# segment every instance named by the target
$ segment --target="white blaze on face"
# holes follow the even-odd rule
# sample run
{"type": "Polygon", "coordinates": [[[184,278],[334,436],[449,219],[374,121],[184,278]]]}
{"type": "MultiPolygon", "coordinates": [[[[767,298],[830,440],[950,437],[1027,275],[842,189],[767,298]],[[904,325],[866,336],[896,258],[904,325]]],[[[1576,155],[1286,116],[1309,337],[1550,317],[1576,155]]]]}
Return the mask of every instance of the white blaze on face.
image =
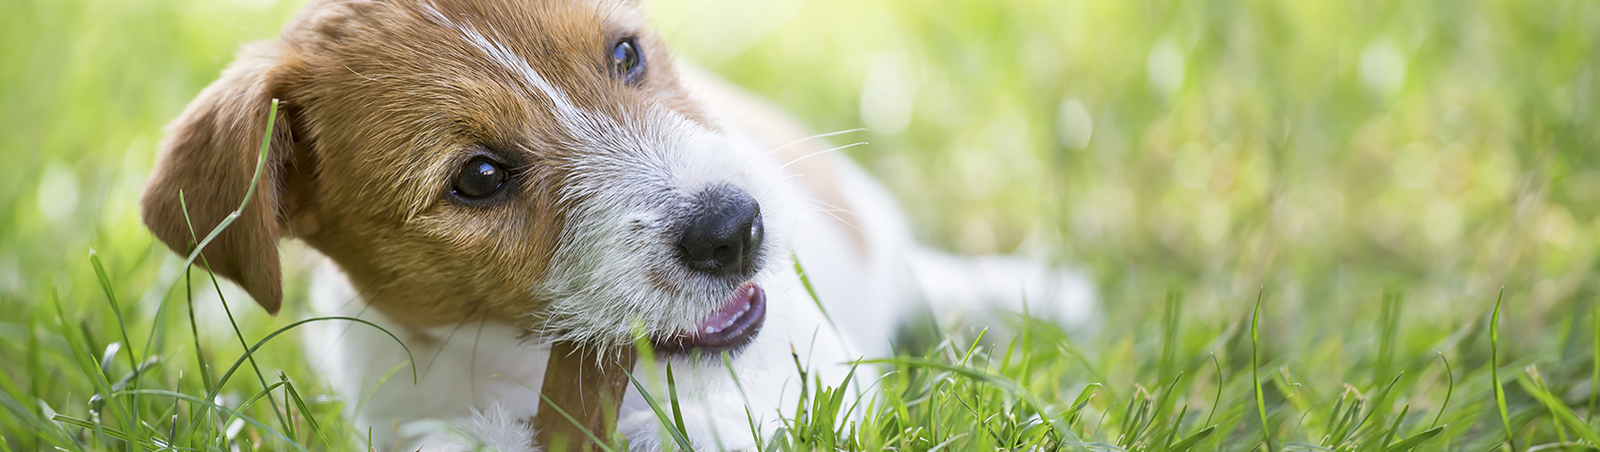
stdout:
{"type": "Polygon", "coordinates": [[[781,175],[764,150],[741,144],[667,109],[652,107],[628,120],[588,115],[569,151],[579,156],[570,162],[570,179],[561,190],[568,216],[543,286],[535,290],[538,298],[550,302],[543,316],[544,339],[582,340],[614,345],[630,344],[636,324],[654,337],[666,337],[691,330],[702,319],[718,309],[741,282],[715,278],[691,270],[681,262],[678,238],[700,191],[723,185],[741,188],[760,204],[765,231],[757,279],[780,268],[787,257],[793,201],[779,188],[781,175]]]}
{"type": "Polygon", "coordinates": [[[516,81],[525,89],[536,91],[552,103],[554,116],[561,122],[569,124],[581,121],[583,112],[573,105],[567,95],[537,72],[523,57],[511,51],[499,42],[485,36],[472,26],[457,23],[451,20],[430,3],[423,3],[423,13],[430,22],[456,30],[461,34],[461,38],[481,52],[485,58],[496,63],[517,76],[516,81]]]}

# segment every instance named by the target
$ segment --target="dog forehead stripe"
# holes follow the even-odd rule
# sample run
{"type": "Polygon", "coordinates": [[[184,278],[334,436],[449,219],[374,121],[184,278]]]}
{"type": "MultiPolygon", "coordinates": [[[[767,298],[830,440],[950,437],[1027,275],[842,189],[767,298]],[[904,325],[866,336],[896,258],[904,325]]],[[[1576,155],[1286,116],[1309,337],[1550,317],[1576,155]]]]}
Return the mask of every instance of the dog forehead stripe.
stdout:
{"type": "Polygon", "coordinates": [[[553,103],[557,116],[567,121],[575,121],[582,117],[581,111],[571,103],[566,94],[543,77],[523,58],[499,43],[487,37],[472,27],[455,23],[439,11],[430,3],[425,3],[423,7],[428,20],[457,30],[461,33],[464,40],[483,53],[489,58],[508,70],[519,75],[525,87],[537,90],[553,103]]]}

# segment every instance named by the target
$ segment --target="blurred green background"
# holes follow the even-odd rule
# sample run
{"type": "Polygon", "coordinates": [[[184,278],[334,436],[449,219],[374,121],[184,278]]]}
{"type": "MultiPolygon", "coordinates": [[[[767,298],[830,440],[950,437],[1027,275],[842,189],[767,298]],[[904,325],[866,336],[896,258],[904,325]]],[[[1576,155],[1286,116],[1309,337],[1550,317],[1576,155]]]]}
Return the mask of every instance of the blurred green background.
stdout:
{"type": "MultiPolygon", "coordinates": [[[[866,127],[868,145],[847,151],[898,195],[923,240],[962,253],[1028,253],[1083,267],[1100,283],[1110,318],[1088,350],[1108,356],[1159,355],[1157,319],[1169,294],[1183,299],[1182,356],[1203,356],[1247,314],[1258,289],[1264,291],[1264,359],[1297,370],[1308,386],[1335,393],[1338,383],[1370,381],[1397,358],[1374,355],[1383,293],[1400,296],[1400,358],[1444,351],[1470,370],[1488,362],[1478,333],[1498,290],[1507,291],[1502,351],[1510,362],[1536,363],[1570,401],[1589,397],[1587,319],[1597,296],[1596,269],[1600,206],[1600,78],[1600,2],[1589,0],[877,0],[648,0],[658,27],[680,54],[783,106],[820,132],[866,127]]],[[[176,272],[176,261],[141,228],[135,201],[166,123],[227,64],[243,42],[271,38],[302,2],[267,0],[0,0],[0,340],[0,370],[18,376],[28,331],[53,322],[49,291],[59,290],[67,315],[104,303],[87,260],[91,247],[102,257],[125,302],[149,311],[176,272]]],[[[1147,360],[1115,368],[1111,381],[1145,380],[1147,360]]],[[[248,310],[256,336],[275,321],[248,310]]]]}

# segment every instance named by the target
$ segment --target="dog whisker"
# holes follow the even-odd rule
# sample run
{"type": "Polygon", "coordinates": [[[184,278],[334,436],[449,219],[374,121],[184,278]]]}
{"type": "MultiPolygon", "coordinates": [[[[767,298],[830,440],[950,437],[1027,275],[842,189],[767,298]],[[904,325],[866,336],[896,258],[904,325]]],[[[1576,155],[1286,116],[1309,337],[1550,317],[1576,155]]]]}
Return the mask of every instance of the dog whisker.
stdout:
{"type": "MultiPolygon", "coordinates": [[[[619,8],[625,3],[617,2],[612,4],[610,9],[605,16],[605,20],[597,22],[600,27],[604,27],[604,24],[611,23],[615,17],[619,10],[619,8]]],[[[596,11],[598,11],[599,3],[596,6],[596,11]]]]}
{"type": "Polygon", "coordinates": [[[795,145],[814,139],[830,137],[850,133],[870,130],[865,128],[855,128],[813,135],[798,139],[777,147],[767,153],[769,156],[789,147],[795,145]]]}
{"type": "Polygon", "coordinates": [[[780,170],[801,161],[815,156],[834,152],[853,147],[870,144],[867,142],[864,141],[836,147],[821,151],[816,152],[799,157],[779,167],[780,170]]]}
{"type": "Polygon", "coordinates": [[[365,80],[370,82],[374,82],[378,81],[382,79],[391,77],[390,75],[386,75],[375,77],[368,76],[356,71],[348,66],[344,67],[353,74],[365,80]]]}
{"type": "Polygon", "coordinates": [[[472,394],[474,406],[478,403],[477,399],[478,393],[476,385],[477,354],[481,340],[484,327],[488,319],[487,313],[484,315],[480,316],[480,322],[474,340],[472,351],[470,355],[469,362],[470,373],[468,377],[470,393],[472,394]]]}
{"type": "Polygon", "coordinates": [[[851,213],[846,210],[838,210],[832,211],[828,210],[816,209],[815,212],[819,212],[828,216],[840,223],[862,234],[866,234],[866,232],[855,225],[851,222],[839,216],[834,212],[851,213]]]}
{"type": "Polygon", "coordinates": [[[816,198],[807,198],[813,203],[807,207],[816,211],[821,212],[828,213],[836,219],[854,227],[850,222],[846,221],[833,213],[842,213],[854,216],[860,216],[852,210],[831,204],[816,198]]]}
{"type": "Polygon", "coordinates": [[[463,318],[438,346],[437,349],[422,372],[422,374],[425,378],[429,374],[432,367],[439,357],[446,349],[448,345],[453,339],[454,335],[470,320],[470,316],[463,318]]]}
{"type": "MultiPolygon", "coordinates": [[[[333,344],[339,343],[343,338],[356,324],[356,322],[346,322],[346,324],[334,338],[330,342],[333,344]]],[[[358,292],[345,301],[335,312],[340,312],[351,303],[361,300],[368,300],[367,294],[363,294],[358,292]]],[[[352,316],[354,318],[363,318],[368,311],[373,305],[369,303],[362,303],[361,309],[352,316]]],[[[328,358],[329,353],[323,353],[313,365],[313,367],[321,367],[322,363],[328,358]]],[[[374,287],[369,290],[374,295],[382,288],[374,287]]]]}
{"type": "Polygon", "coordinates": [[[373,0],[347,0],[349,1],[331,2],[320,6],[325,7],[336,5],[367,4],[376,5],[389,7],[394,6],[385,2],[373,0]]]}
{"type": "Polygon", "coordinates": [[[807,199],[813,203],[810,207],[815,207],[819,206],[828,208],[834,211],[844,212],[845,213],[856,214],[855,212],[849,209],[829,203],[820,199],[814,198],[809,198],[807,199]]]}

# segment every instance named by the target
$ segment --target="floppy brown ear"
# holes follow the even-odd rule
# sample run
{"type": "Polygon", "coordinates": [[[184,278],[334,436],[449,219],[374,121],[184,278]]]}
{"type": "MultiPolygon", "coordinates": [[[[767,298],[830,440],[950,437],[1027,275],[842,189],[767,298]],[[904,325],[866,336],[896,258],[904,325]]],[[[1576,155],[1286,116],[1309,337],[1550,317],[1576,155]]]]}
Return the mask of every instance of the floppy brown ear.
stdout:
{"type": "MultiPolygon", "coordinates": [[[[179,254],[186,255],[244,201],[257,166],[271,102],[282,95],[279,90],[288,70],[281,42],[248,45],[222,75],[195,98],[171,126],[141,200],[143,220],[154,235],[179,254]],[[180,198],[180,191],[187,206],[187,220],[180,198]]],[[[293,118],[280,106],[267,157],[257,188],[239,217],[203,250],[203,263],[214,273],[236,282],[270,313],[276,314],[282,303],[282,281],[277,242],[287,231],[283,202],[285,165],[295,146],[290,131],[293,118]]]]}

